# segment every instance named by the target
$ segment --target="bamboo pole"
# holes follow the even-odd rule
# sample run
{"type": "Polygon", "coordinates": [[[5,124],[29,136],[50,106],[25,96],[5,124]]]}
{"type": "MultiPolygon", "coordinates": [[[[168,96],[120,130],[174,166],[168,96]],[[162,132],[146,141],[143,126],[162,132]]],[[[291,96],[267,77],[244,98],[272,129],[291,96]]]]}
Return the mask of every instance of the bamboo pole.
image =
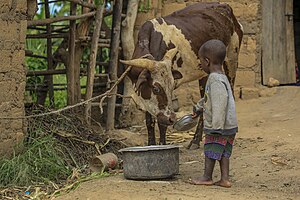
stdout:
{"type": "MultiPolygon", "coordinates": [[[[100,31],[102,23],[104,8],[105,8],[105,4],[101,5],[103,6],[99,6],[98,10],[97,8],[96,19],[96,24],[94,29],[93,38],[92,36],[91,51],[89,65],[88,69],[87,82],[87,87],[86,91],[85,100],[87,100],[91,98],[93,93],[93,89],[94,79],[95,69],[97,54],[99,37],[100,35],[100,31]]],[[[85,111],[85,118],[87,123],[90,124],[91,122],[91,102],[89,102],[86,104],[85,111]]]]}
{"type": "MultiPolygon", "coordinates": [[[[70,25],[69,34],[70,34],[69,39],[69,63],[67,67],[67,80],[68,88],[67,92],[68,99],[67,101],[69,106],[75,104],[75,93],[74,95],[75,85],[74,66],[75,49],[76,29],[76,20],[72,20],[70,21],[70,25]]],[[[70,15],[76,15],[76,9],[77,5],[75,3],[71,3],[70,11],[70,15]]]]}
{"type": "MultiPolygon", "coordinates": [[[[48,70],[53,70],[53,64],[52,47],[52,40],[51,38],[47,38],[47,58],[48,70]]],[[[55,101],[54,97],[53,82],[53,76],[51,75],[47,76],[46,77],[47,81],[46,81],[48,85],[49,93],[50,106],[54,106],[55,101]]],[[[50,18],[50,13],[48,0],[45,0],[45,16],[47,19],[50,18]]],[[[51,29],[52,29],[50,24],[47,24],[46,28],[47,30],[47,34],[51,35],[52,31],[51,29]]]]}
{"type": "Polygon", "coordinates": [[[62,16],[48,19],[35,20],[29,21],[27,23],[27,27],[30,26],[41,26],[57,22],[70,20],[73,21],[80,19],[81,19],[89,17],[94,16],[96,12],[95,11],[84,14],[75,16],[75,15],[66,16],[62,16]]]}
{"type": "MultiPolygon", "coordinates": [[[[120,38],[121,18],[122,12],[122,8],[123,0],[119,0],[115,2],[113,14],[113,24],[112,39],[110,55],[110,79],[113,83],[118,79],[117,75],[118,59],[119,50],[120,38]]],[[[107,113],[106,131],[112,130],[114,129],[115,109],[116,99],[116,95],[111,95],[108,100],[107,113]]],[[[116,94],[117,92],[117,87],[116,87],[112,89],[112,94],[116,94]]]]}

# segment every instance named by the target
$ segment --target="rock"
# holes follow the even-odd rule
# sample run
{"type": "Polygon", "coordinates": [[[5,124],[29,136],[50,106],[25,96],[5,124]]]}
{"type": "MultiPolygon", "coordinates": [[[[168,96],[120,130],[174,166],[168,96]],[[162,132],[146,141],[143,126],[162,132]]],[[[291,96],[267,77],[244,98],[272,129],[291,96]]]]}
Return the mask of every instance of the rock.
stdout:
{"type": "Polygon", "coordinates": [[[267,85],[267,86],[272,87],[278,86],[280,83],[278,80],[271,77],[270,77],[268,82],[267,85]]]}

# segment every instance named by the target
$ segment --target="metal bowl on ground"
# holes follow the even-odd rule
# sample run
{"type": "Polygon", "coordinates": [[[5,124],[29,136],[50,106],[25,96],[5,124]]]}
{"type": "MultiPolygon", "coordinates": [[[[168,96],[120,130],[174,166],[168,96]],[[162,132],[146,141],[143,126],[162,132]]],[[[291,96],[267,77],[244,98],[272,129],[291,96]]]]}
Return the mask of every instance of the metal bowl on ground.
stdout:
{"type": "Polygon", "coordinates": [[[179,173],[179,146],[171,145],[153,145],[155,146],[130,147],[119,150],[122,154],[123,165],[123,169],[124,177],[128,179],[144,180],[151,179],[158,179],[171,178],[175,175],[179,173]]]}
{"type": "Polygon", "coordinates": [[[191,129],[197,125],[198,121],[198,117],[194,118],[193,119],[191,114],[187,114],[189,115],[185,115],[178,120],[174,123],[173,128],[177,130],[178,131],[186,131],[191,129]]]}

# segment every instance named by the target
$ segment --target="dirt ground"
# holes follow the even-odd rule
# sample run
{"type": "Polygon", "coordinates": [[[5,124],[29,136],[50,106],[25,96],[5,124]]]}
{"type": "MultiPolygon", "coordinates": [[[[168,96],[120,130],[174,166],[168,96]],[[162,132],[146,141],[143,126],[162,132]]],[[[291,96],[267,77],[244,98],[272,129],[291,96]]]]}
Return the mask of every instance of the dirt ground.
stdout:
{"type": "MultiPolygon", "coordinates": [[[[76,190],[55,199],[60,200],[89,200],[98,199],[109,200],[156,199],[160,200],[215,199],[220,198],[224,200],[235,199],[243,200],[260,199],[300,199],[300,154],[299,150],[300,136],[300,87],[287,86],[269,89],[266,93],[276,91],[274,95],[248,100],[239,100],[236,102],[239,125],[239,132],[235,143],[231,160],[231,179],[234,187],[227,189],[214,186],[199,186],[191,185],[185,182],[189,177],[201,175],[203,171],[203,147],[196,150],[188,150],[184,147],[180,149],[180,174],[171,180],[151,181],[134,181],[124,179],[122,174],[112,176],[101,179],[83,183],[76,190]]],[[[141,128],[141,134],[136,134],[135,139],[140,138],[145,139],[145,129],[141,128]]],[[[220,173],[218,164],[215,169],[214,180],[218,180],[220,173]]],[[[185,142],[179,144],[185,146],[189,143],[189,139],[185,139],[185,142]]],[[[192,135],[189,133],[181,133],[183,134],[192,135]]]]}

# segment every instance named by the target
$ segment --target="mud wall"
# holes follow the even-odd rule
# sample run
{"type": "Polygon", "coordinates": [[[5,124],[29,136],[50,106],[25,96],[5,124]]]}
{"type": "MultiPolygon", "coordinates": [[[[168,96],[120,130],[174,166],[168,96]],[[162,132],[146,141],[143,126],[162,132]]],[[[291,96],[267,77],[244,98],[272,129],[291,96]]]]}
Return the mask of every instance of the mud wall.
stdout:
{"type": "MultiPolygon", "coordinates": [[[[245,0],[222,0],[224,1],[214,0],[220,2],[229,4],[233,9],[234,13],[239,21],[243,25],[244,31],[244,35],[240,52],[239,61],[239,65],[235,85],[235,94],[246,99],[258,97],[258,91],[257,87],[261,85],[261,0],[255,0],[251,1],[245,0]]],[[[145,12],[139,12],[136,22],[135,31],[135,38],[137,38],[137,34],[140,27],[146,20],[167,15],[176,10],[183,8],[188,5],[198,2],[212,2],[212,0],[165,0],[163,1],[151,0],[150,4],[151,6],[149,10],[145,10],[145,12]]],[[[197,86],[197,83],[187,84],[189,88],[197,86]]],[[[183,96],[190,96],[191,91],[185,90],[180,92],[184,92],[188,91],[189,94],[183,96]]],[[[142,1],[146,4],[147,0],[142,1]]]]}
{"type": "MultiPolygon", "coordinates": [[[[27,0],[1,0],[0,3],[0,89],[1,93],[0,98],[0,117],[20,117],[24,116],[24,104],[25,78],[26,78],[23,64],[25,56],[25,41],[27,25],[26,18],[27,4],[27,0]]],[[[21,119],[7,120],[0,119],[0,156],[9,155],[13,152],[13,149],[16,145],[21,143],[24,135],[24,120],[21,119]]]]}

